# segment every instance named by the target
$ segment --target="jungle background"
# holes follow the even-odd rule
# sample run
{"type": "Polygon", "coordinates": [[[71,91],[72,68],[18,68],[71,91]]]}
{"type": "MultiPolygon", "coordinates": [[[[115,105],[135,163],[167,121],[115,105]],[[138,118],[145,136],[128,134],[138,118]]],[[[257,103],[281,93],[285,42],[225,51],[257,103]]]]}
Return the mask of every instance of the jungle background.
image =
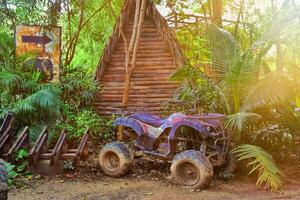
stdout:
{"type": "MultiPolygon", "coordinates": [[[[161,1],[157,0],[157,5],[164,15],[175,16],[183,20],[201,16],[197,22],[191,23],[187,26],[173,25],[176,36],[188,61],[186,65],[178,69],[170,78],[183,84],[173,99],[180,103],[176,104],[176,111],[188,113],[198,113],[215,112],[227,114],[225,124],[231,136],[233,153],[241,160],[247,160],[250,173],[258,174],[257,185],[264,184],[274,191],[280,190],[285,176],[274,162],[299,165],[300,123],[300,8],[300,2],[296,0],[266,0],[262,1],[250,0],[199,0],[161,1]]],[[[103,49],[114,27],[115,15],[119,13],[124,1],[119,0],[0,0],[0,90],[0,112],[2,116],[11,109],[16,115],[14,128],[30,126],[32,141],[36,139],[43,126],[49,125],[53,138],[65,128],[69,133],[69,143],[76,142],[84,132],[86,126],[90,128],[95,142],[113,140],[114,136],[112,125],[113,119],[105,119],[95,113],[92,104],[94,93],[100,86],[94,79],[95,71],[103,49]],[[30,64],[31,55],[15,57],[14,31],[17,24],[30,24],[50,26],[61,26],[63,31],[62,40],[62,68],[61,81],[57,83],[44,83],[43,74],[33,70],[30,64]]],[[[12,166],[11,179],[25,175],[12,166]]],[[[173,104],[163,105],[166,112],[172,109],[173,104]]]]}

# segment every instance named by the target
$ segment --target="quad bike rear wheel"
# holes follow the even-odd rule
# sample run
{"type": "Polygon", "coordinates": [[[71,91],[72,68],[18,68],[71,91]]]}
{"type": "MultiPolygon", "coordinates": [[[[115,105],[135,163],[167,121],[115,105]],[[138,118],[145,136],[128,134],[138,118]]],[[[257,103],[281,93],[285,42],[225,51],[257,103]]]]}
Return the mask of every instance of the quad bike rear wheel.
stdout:
{"type": "Polygon", "coordinates": [[[101,150],[99,156],[99,160],[100,166],[102,170],[106,175],[114,177],[118,177],[124,175],[128,172],[132,162],[130,155],[130,151],[129,149],[124,143],[120,142],[113,142],[105,145],[101,150]]]}
{"type": "Polygon", "coordinates": [[[0,200],[7,200],[8,196],[8,189],[7,180],[8,182],[7,177],[8,179],[7,175],[7,171],[6,168],[4,164],[4,161],[0,159],[0,200]]]}
{"type": "Polygon", "coordinates": [[[211,163],[206,157],[204,154],[198,151],[192,150],[188,150],[180,153],[176,155],[172,162],[171,167],[171,173],[173,178],[180,184],[184,186],[186,186],[192,189],[202,189],[208,186],[210,182],[213,177],[213,167],[211,163]]]}

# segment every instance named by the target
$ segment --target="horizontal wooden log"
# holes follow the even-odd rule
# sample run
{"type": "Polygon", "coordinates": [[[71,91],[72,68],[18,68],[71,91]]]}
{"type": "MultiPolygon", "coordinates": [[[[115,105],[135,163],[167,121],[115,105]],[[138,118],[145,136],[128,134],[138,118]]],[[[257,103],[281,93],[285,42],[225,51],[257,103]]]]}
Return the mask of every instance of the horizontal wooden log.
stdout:
{"type": "MultiPolygon", "coordinates": [[[[142,57],[137,58],[137,62],[149,62],[153,61],[156,62],[161,62],[159,61],[164,62],[168,61],[174,63],[175,63],[174,59],[171,57],[162,57],[157,56],[153,57],[146,57],[142,58],[142,57]]],[[[125,66],[125,57],[112,57],[109,61],[109,63],[123,63],[125,66]]]]}
{"type": "MultiPolygon", "coordinates": [[[[167,46],[161,45],[152,45],[140,46],[139,44],[138,49],[138,51],[149,50],[166,50],[167,46]]],[[[125,47],[123,46],[117,46],[115,49],[115,51],[124,51],[125,47]]]]}
{"type": "MultiPolygon", "coordinates": [[[[154,83],[158,81],[160,82],[164,81],[168,81],[168,77],[159,77],[159,76],[154,78],[152,77],[148,77],[150,78],[145,77],[141,78],[131,78],[131,82],[136,83],[134,82],[138,83],[139,82],[150,81],[155,82],[151,84],[156,84],[154,83]]],[[[111,82],[123,82],[125,81],[125,77],[110,76],[108,77],[109,76],[104,76],[102,79],[102,81],[111,82]]]]}
{"type": "MultiPolygon", "coordinates": [[[[169,85],[167,84],[163,86],[159,85],[142,86],[140,86],[134,85],[130,87],[132,90],[143,89],[151,88],[152,89],[174,89],[174,90],[179,87],[178,86],[177,84],[171,84],[169,85]]],[[[106,84],[102,87],[104,87],[108,89],[118,89],[123,90],[123,84],[116,83],[110,82],[108,83],[104,83],[106,84]]]]}
{"type": "MultiPolygon", "coordinates": [[[[136,66],[149,66],[166,65],[173,65],[176,63],[172,60],[146,60],[140,59],[136,61],[136,66]]],[[[126,63],[122,62],[118,62],[114,61],[116,62],[110,62],[109,65],[113,66],[111,67],[118,66],[122,66],[126,63]]],[[[173,67],[176,68],[176,66],[173,67]]]]}
{"type": "MultiPolygon", "coordinates": [[[[154,46],[166,46],[166,43],[161,40],[154,40],[152,41],[140,41],[139,43],[139,47],[143,47],[145,46],[149,47],[154,46]]],[[[123,47],[125,46],[123,42],[124,41],[119,41],[117,44],[117,48],[119,47],[123,47]]],[[[127,47],[129,47],[129,44],[127,44],[127,47]]]]}
{"type": "MultiPolygon", "coordinates": [[[[160,57],[167,58],[173,58],[171,54],[169,52],[159,53],[145,53],[144,51],[142,52],[137,52],[137,58],[155,58],[157,57],[162,58],[160,57]]],[[[125,57],[125,53],[124,52],[118,53],[119,52],[115,52],[112,54],[112,58],[118,58],[123,57],[121,58],[125,57]]]]}
{"type": "MultiPolygon", "coordinates": [[[[156,74],[152,73],[140,73],[142,74],[137,73],[133,73],[131,77],[131,80],[139,80],[144,78],[147,79],[156,80],[156,78],[162,79],[165,80],[169,80],[170,78],[170,74],[168,73],[160,73],[156,74]]],[[[102,77],[102,82],[107,82],[103,80],[105,79],[124,79],[125,77],[125,73],[123,74],[115,73],[112,73],[108,74],[104,74],[103,79],[102,77]]]]}
{"type": "MultiPolygon", "coordinates": [[[[144,54],[158,54],[158,55],[162,53],[166,53],[170,52],[165,49],[145,49],[141,52],[144,54]]],[[[115,50],[114,53],[121,54],[119,53],[124,54],[124,50],[115,50]]]]}
{"type": "MultiPolygon", "coordinates": [[[[140,42],[149,41],[161,41],[163,40],[162,36],[158,36],[154,37],[146,37],[140,38],[140,42]]],[[[122,39],[121,39],[116,43],[124,45],[124,43],[122,39]]],[[[131,35],[127,35],[126,39],[129,41],[130,41],[131,37],[131,35]]]]}
{"type": "MultiPolygon", "coordinates": [[[[142,27],[142,33],[158,33],[157,29],[154,27],[142,27]]],[[[123,29],[124,33],[126,34],[127,33],[132,34],[132,28],[131,27],[127,27],[123,29]]]]}

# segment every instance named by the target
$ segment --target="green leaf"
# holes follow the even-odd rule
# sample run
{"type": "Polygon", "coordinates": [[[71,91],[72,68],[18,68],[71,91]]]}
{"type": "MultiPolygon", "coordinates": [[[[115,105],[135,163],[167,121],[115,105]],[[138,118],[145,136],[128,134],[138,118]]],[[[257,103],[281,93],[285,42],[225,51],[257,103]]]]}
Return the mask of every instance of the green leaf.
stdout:
{"type": "Polygon", "coordinates": [[[256,183],[258,187],[264,184],[265,184],[266,187],[271,189],[271,190],[276,192],[280,190],[282,186],[282,180],[284,176],[284,175],[276,165],[271,155],[265,151],[260,147],[254,145],[244,144],[243,144],[232,150],[232,153],[236,155],[237,156],[239,161],[243,160],[247,160],[250,167],[252,167],[251,171],[248,173],[251,174],[257,171],[258,175],[257,181],[256,183]]]}
{"type": "Polygon", "coordinates": [[[234,138],[238,141],[240,140],[241,136],[241,132],[247,128],[247,126],[251,125],[255,123],[262,118],[261,117],[261,116],[255,113],[245,112],[241,112],[230,115],[228,115],[225,122],[225,127],[235,134],[235,136],[234,138]]]}
{"type": "Polygon", "coordinates": [[[289,100],[290,101],[292,101],[294,94],[294,90],[292,81],[288,78],[286,74],[282,72],[273,72],[268,75],[262,79],[258,81],[258,83],[250,90],[243,103],[243,105],[241,109],[243,111],[249,111],[260,107],[273,105],[281,103],[285,103],[289,100]]]}

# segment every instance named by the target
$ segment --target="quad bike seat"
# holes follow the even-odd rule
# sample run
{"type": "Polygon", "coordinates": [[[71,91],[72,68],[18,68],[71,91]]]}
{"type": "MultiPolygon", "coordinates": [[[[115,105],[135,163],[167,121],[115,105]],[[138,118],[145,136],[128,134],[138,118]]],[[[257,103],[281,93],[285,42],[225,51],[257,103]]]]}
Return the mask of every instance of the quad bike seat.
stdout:
{"type": "Polygon", "coordinates": [[[156,115],[154,115],[147,113],[134,113],[136,114],[131,114],[129,117],[137,120],[149,125],[157,128],[161,126],[164,122],[165,124],[166,119],[163,119],[156,115]]]}

